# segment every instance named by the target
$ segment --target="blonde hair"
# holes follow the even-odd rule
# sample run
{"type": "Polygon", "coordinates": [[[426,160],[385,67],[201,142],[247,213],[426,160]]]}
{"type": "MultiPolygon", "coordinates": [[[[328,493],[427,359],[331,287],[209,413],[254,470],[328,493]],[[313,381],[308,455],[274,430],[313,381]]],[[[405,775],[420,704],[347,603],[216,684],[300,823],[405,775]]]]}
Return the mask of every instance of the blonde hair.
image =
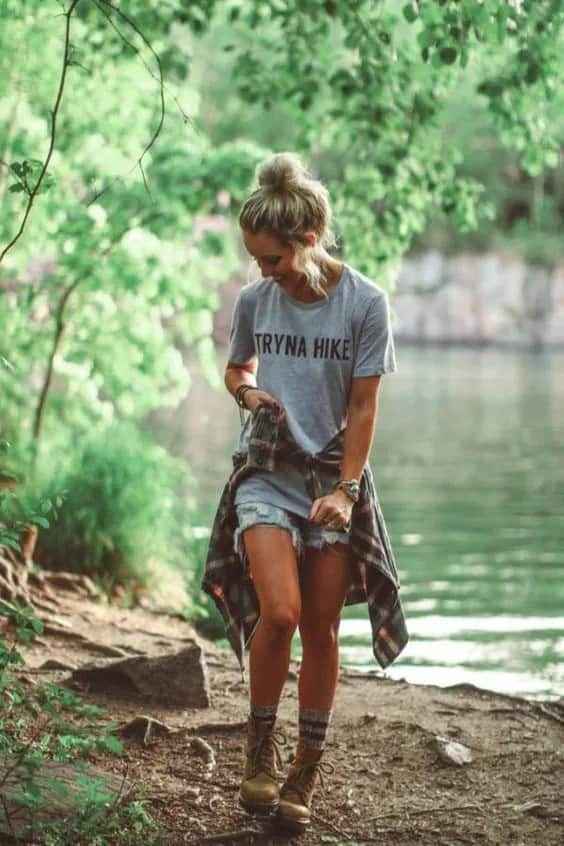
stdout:
{"type": "Polygon", "coordinates": [[[335,240],[330,228],[332,213],[327,189],[308,172],[297,155],[290,153],[279,153],[261,163],[257,170],[259,188],[254,191],[244,204],[239,217],[240,227],[254,234],[265,233],[295,248],[298,270],[305,275],[307,284],[318,294],[327,295],[323,284],[325,280],[322,265],[330,257],[327,249],[335,245],[335,240]],[[311,247],[304,242],[304,234],[312,231],[317,234],[317,243],[311,247]]]}

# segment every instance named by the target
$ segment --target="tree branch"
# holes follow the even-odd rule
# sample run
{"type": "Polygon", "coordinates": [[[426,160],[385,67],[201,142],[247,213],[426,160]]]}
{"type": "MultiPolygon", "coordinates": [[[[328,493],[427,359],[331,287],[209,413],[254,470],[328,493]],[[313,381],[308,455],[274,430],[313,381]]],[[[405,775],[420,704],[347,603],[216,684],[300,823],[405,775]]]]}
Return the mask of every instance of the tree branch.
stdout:
{"type": "MultiPolygon", "coordinates": [[[[138,166],[140,170],[147,193],[152,198],[143,167],[143,159],[156,141],[164,123],[165,110],[164,89],[164,78],[160,59],[150,42],[134,21],[117,7],[107,0],[94,0],[95,4],[99,10],[110,23],[124,43],[140,56],[141,60],[151,75],[155,76],[141,56],[138,48],[124,36],[112,20],[110,15],[103,8],[101,4],[108,7],[122,19],[139,37],[154,57],[158,68],[158,75],[160,102],[160,116],[158,126],[143,150],[141,155],[131,170],[138,166]]],[[[99,191],[87,202],[87,206],[92,204],[116,182],[123,178],[118,176],[99,191]]]]}
{"type": "Polygon", "coordinates": [[[0,254],[0,264],[9,250],[14,246],[23,233],[26,223],[50,162],[55,143],[56,123],[61,102],[66,78],[66,73],[69,62],[70,32],[70,25],[71,17],[80,0],[72,0],[70,8],[64,15],[66,19],[65,32],[64,57],[57,95],[54,107],[51,113],[51,132],[49,149],[38,178],[33,188],[29,193],[27,206],[18,232],[6,246],[0,254]]]}
{"type": "MultiPolygon", "coordinates": [[[[66,325],[64,321],[64,314],[70,298],[82,280],[82,277],[76,279],[69,285],[64,290],[57,307],[55,321],[55,333],[44,379],[34,417],[33,434],[34,441],[37,443],[40,437],[46,403],[52,382],[54,370],[54,361],[60,346],[66,325]]],[[[110,244],[99,253],[99,258],[104,258],[117,246],[129,228],[129,222],[114,237],[110,244]]],[[[142,226],[151,220],[161,216],[161,212],[151,210],[140,222],[142,226]]]]}

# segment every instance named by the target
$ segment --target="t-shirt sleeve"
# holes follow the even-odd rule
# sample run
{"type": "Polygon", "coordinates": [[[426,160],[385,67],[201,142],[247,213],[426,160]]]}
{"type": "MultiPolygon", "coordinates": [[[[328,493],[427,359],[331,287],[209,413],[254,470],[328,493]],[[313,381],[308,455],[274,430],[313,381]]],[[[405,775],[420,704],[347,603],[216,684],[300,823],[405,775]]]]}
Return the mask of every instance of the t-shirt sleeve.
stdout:
{"type": "Polygon", "coordinates": [[[236,300],[232,317],[229,335],[229,341],[228,360],[236,364],[246,364],[255,353],[254,340],[251,325],[248,316],[245,302],[240,291],[236,300]]]}
{"type": "Polygon", "coordinates": [[[389,303],[387,295],[383,294],[382,296],[372,300],[368,308],[360,329],[358,345],[352,376],[357,377],[367,377],[396,371],[397,369],[391,325],[389,303]]]}

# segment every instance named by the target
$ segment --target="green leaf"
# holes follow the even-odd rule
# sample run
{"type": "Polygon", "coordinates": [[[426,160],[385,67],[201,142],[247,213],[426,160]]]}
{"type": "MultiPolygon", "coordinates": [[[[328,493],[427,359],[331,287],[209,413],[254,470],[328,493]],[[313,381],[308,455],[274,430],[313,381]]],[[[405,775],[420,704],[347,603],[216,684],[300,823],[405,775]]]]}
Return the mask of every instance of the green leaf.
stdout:
{"type": "Polygon", "coordinates": [[[23,192],[26,190],[24,185],[21,183],[16,183],[9,186],[8,191],[12,193],[16,193],[23,192]]]}
{"type": "Polygon", "coordinates": [[[403,14],[405,18],[409,23],[413,23],[417,19],[418,15],[418,10],[415,3],[409,3],[404,6],[402,10],[403,14]]]}
{"type": "Polygon", "coordinates": [[[42,622],[37,618],[34,617],[30,619],[30,623],[35,633],[39,635],[43,634],[44,630],[44,626],[42,622]]]}
{"type": "Polygon", "coordinates": [[[458,53],[457,49],[453,47],[447,47],[440,50],[440,58],[442,63],[449,65],[453,64],[457,60],[458,53]]]}
{"type": "Polygon", "coordinates": [[[117,755],[121,755],[123,752],[123,745],[118,739],[111,735],[106,735],[108,736],[103,737],[101,741],[102,745],[109,751],[117,755]]]}

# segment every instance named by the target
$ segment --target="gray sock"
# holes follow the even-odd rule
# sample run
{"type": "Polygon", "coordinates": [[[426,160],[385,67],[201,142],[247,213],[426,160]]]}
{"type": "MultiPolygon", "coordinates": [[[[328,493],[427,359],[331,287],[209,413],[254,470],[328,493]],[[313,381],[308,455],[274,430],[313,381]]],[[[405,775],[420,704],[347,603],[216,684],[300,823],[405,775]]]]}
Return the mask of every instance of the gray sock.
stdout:
{"type": "Polygon", "coordinates": [[[299,713],[299,738],[302,745],[319,750],[324,749],[327,734],[333,710],[311,709],[300,708],[299,713]]]}
{"type": "Polygon", "coordinates": [[[250,712],[257,727],[257,733],[260,735],[272,731],[274,726],[277,714],[278,704],[263,706],[255,705],[251,701],[250,712]]]}

